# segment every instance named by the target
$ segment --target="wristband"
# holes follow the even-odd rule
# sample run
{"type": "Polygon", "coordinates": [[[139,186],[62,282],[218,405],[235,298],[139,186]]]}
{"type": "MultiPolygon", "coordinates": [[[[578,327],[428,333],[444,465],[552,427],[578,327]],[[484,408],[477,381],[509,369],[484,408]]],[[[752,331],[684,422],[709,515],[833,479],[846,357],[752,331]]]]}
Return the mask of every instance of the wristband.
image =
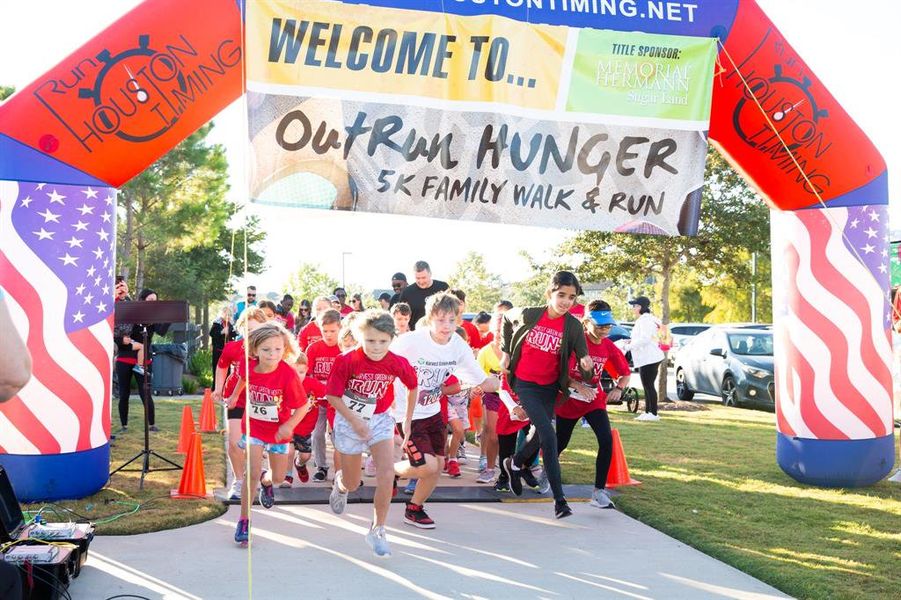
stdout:
{"type": "Polygon", "coordinates": [[[621,391],[624,391],[625,387],[623,386],[616,385],[615,388],[621,391]]]}

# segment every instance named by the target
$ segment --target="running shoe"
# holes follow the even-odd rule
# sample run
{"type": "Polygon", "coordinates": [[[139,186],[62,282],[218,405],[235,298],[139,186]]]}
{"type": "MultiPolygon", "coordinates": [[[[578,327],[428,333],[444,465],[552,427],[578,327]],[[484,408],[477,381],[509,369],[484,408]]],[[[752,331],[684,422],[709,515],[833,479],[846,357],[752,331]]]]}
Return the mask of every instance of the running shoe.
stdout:
{"type": "Polygon", "coordinates": [[[284,481],[280,483],[279,487],[284,489],[291,488],[293,484],[293,476],[289,475],[286,475],[284,481]]]}
{"type": "Polygon", "coordinates": [[[456,460],[449,460],[447,463],[447,471],[448,475],[452,478],[457,478],[461,477],[461,473],[459,465],[456,460]]]}
{"type": "Polygon", "coordinates": [[[139,375],[145,375],[145,371],[142,365],[135,365],[132,370],[139,375]]]}
{"type": "Polygon", "coordinates": [[[466,464],[468,459],[467,460],[466,452],[464,446],[464,442],[461,442],[456,454],[456,458],[461,464],[466,464]]]}
{"type": "Polygon", "coordinates": [[[483,455],[480,455],[479,460],[479,468],[480,472],[485,470],[489,467],[488,466],[487,456],[483,455]]]}
{"type": "Polygon", "coordinates": [[[510,486],[509,484],[509,480],[499,478],[495,484],[493,489],[497,492],[503,492],[507,493],[511,492],[510,486]]]}
{"type": "Polygon", "coordinates": [[[388,543],[385,528],[383,527],[374,527],[366,534],[366,541],[376,556],[383,557],[391,557],[391,551],[388,543]]]}
{"type": "Polygon", "coordinates": [[[302,483],[307,483],[310,478],[309,472],[306,464],[302,465],[297,465],[295,462],[295,469],[297,473],[299,481],[302,483]]]}
{"type": "Polygon", "coordinates": [[[259,500],[260,504],[267,509],[271,508],[274,504],[274,488],[271,482],[267,485],[261,481],[260,483],[259,500]]]}
{"type": "Polygon", "coordinates": [[[364,473],[366,477],[376,477],[376,469],[373,458],[370,456],[366,458],[364,469],[364,473]]]}
{"type": "Polygon", "coordinates": [[[640,421],[649,421],[653,419],[651,418],[651,413],[642,413],[633,420],[640,421]]]}
{"type": "Polygon", "coordinates": [[[538,473],[537,477],[539,485],[538,493],[543,494],[547,493],[550,489],[550,484],[546,473],[542,468],[538,473]]]}
{"type": "Polygon", "coordinates": [[[243,480],[239,479],[234,479],[229,492],[229,500],[240,500],[242,492],[243,486],[243,480]]]}
{"type": "Polygon", "coordinates": [[[522,488],[521,469],[513,469],[513,457],[507,457],[504,461],[504,468],[509,477],[510,487],[513,494],[517,496],[522,496],[522,488]]]}
{"type": "MultiPolygon", "coordinates": [[[[158,432],[160,431],[158,427],[156,425],[152,425],[149,427],[149,431],[152,432],[158,432]]],[[[657,420],[659,420],[658,418],[657,420]]]]}
{"type": "Polygon", "coordinates": [[[615,505],[610,497],[609,493],[604,489],[595,489],[592,494],[589,504],[592,506],[599,508],[615,508],[615,505]]]}
{"type": "Polygon", "coordinates": [[[590,425],[585,418],[582,418],[581,423],[581,427],[584,428],[588,428],[592,427],[590,425]]]}
{"type": "Polygon", "coordinates": [[[570,507],[565,499],[561,498],[561,499],[555,501],[555,518],[560,519],[573,515],[572,511],[570,507]]]}
{"type": "Polygon", "coordinates": [[[539,494],[540,484],[538,480],[534,475],[529,469],[521,469],[519,472],[522,480],[525,484],[527,486],[539,494]]]}
{"type": "Polygon", "coordinates": [[[410,525],[423,529],[435,529],[435,523],[427,514],[424,510],[423,506],[411,503],[406,503],[404,522],[410,525]]]}
{"type": "Polygon", "coordinates": [[[328,467],[319,467],[316,472],[313,476],[313,480],[317,482],[324,482],[327,480],[328,472],[328,467]]]}
{"type": "Polygon", "coordinates": [[[237,526],[234,538],[235,542],[241,545],[246,547],[249,539],[249,519],[240,519],[237,524],[237,526]]]}
{"type": "Polygon", "coordinates": [[[339,491],[339,486],[342,479],[342,471],[338,470],[336,473],[332,489],[329,498],[329,503],[332,510],[335,514],[340,514],[344,512],[347,503],[348,493],[339,491]]]}
{"type": "Polygon", "coordinates": [[[410,479],[404,489],[404,493],[408,495],[413,495],[415,492],[416,484],[418,480],[416,479],[410,479]]]}
{"type": "Polygon", "coordinates": [[[495,469],[487,469],[482,470],[476,480],[476,483],[489,484],[494,480],[496,474],[495,469]]]}
{"type": "Polygon", "coordinates": [[[647,421],[654,422],[660,421],[660,419],[659,415],[651,413],[647,413],[648,416],[647,421]]]}

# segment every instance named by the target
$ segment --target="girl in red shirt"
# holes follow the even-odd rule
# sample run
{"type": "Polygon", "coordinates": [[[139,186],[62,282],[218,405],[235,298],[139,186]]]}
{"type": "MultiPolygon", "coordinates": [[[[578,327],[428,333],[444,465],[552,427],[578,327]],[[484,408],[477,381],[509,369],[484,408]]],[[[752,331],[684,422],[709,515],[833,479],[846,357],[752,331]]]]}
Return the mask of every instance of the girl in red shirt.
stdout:
{"type": "Polygon", "coordinates": [[[297,351],[292,335],[278,323],[271,322],[261,326],[249,334],[247,341],[248,352],[253,359],[247,372],[239,370],[239,380],[235,390],[229,399],[229,408],[235,407],[246,380],[247,401],[240,445],[246,451],[249,445],[249,473],[246,477],[241,499],[241,515],[235,534],[235,542],[245,546],[249,536],[249,510],[252,496],[257,490],[257,482],[260,482],[259,500],[264,509],[274,505],[274,492],[271,477],[271,473],[284,474],[287,462],[288,444],[292,439],[294,430],[305,416],[310,407],[299,378],[293,368],[282,359],[292,360],[297,351]],[[262,462],[264,450],[268,453],[271,469],[262,477],[262,462]]]}
{"type": "Polygon", "coordinates": [[[366,537],[367,542],[377,556],[390,556],[391,552],[387,540],[384,526],[396,482],[394,464],[394,441],[395,421],[390,409],[394,399],[394,382],[397,378],[409,390],[407,399],[411,406],[416,402],[418,391],[418,377],[408,360],[388,350],[395,330],[392,317],[385,311],[369,310],[357,317],[354,323],[355,334],[361,346],[337,357],[326,388],[328,400],[337,412],[334,422],[334,442],[336,451],[341,453],[341,470],[336,471],[329,504],[336,515],[343,512],[347,502],[347,494],[359,488],[362,452],[368,448],[376,466],[376,487],[373,504],[374,510],[372,526],[366,537]],[[345,481],[343,472],[349,473],[345,481]]]}
{"type": "MultiPolygon", "coordinates": [[[[556,437],[552,421],[555,403],[559,392],[569,396],[569,363],[571,355],[575,354],[579,366],[590,374],[591,364],[581,323],[568,312],[582,289],[575,274],[560,270],[554,276],[546,292],[547,306],[511,310],[504,314],[502,368],[506,371],[508,380],[532,423],[525,442],[516,454],[502,463],[510,482],[511,491],[517,496],[521,495],[524,472],[528,470],[529,459],[541,448],[545,471],[555,499],[555,517],[563,518],[573,514],[563,494],[556,437]]],[[[590,400],[594,399],[593,390],[585,390],[590,400]]]]}
{"type": "MultiPolygon", "coordinates": [[[[251,306],[242,311],[235,328],[243,338],[226,343],[217,363],[214,382],[213,401],[222,402],[224,398],[229,398],[234,391],[238,378],[238,367],[245,362],[245,354],[244,339],[248,334],[267,322],[267,318],[263,310],[257,307],[251,306]]],[[[245,460],[244,451],[238,446],[241,436],[241,421],[244,415],[246,397],[244,393],[239,396],[235,407],[227,410],[226,430],[228,441],[228,455],[234,477],[229,493],[230,500],[238,500],[241,496],[245,460]]]]}
{"type": "Polygon", "coordinates": [[[614,402],[619,399],[624,388],[628,386],[631,373],[626,357],[607,337],[615,324],[609,304],[598,299],[590,303],[583,319],[589,355],[593,363],[593,378],[583,383],[581,373],[575,367],[575,360],[571,361],[570,376],[577,393],[556,406],[556,431],[558,451],[562,454],[568,445],[574,428],[580,419],[584,417],[596,435],[598,446],[596,461],[594,490],[590,504],[600,508],[614,508],[614,504],[607,493],[605,487],[612,456],[612,433],[606,407],[608,398],[614,402]],[[602,371],[609,373],[615,384],[608,394],[599,388],[592,402],[585,399],[586,383],[594,388],[598,387],[602,371]]]}

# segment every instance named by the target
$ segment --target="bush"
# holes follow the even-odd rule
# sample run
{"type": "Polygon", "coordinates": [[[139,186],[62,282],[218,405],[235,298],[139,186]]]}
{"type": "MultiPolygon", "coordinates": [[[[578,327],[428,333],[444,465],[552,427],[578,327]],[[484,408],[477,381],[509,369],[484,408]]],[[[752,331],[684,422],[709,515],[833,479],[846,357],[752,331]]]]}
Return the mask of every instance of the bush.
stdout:
{"type": "Polygon", "coordinates": [[[191,374],[198,376],[206,372],[212,373],[212,367],[211,363],[212,359],[212,351],[209,349],[197,349],[189,358],[188,365],[188,369],[191,374]]]}
{"type": "Polygon", "coordinates": [[[207,371],[197,376],[196,380],[200,388],[213,388],[213,376],[211,372],[207,371]]]}
{"type": "Polygon", "coordinates": [[[182,378],[182,387],[185,394],[192,395],[196,393],[198,388],[198,382],[196,379],[184,376],[182,378]]]}

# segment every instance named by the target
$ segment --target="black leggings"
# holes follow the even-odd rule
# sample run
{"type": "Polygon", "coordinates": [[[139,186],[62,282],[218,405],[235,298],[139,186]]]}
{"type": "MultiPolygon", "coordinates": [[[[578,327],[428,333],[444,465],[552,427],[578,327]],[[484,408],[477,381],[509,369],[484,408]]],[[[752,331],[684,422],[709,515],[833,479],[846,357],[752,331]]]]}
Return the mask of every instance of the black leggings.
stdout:
{"type": "Polygon", "coordinates": [[[137,381],[139,397],[140,396],[147,412],[148,422],[151,426],[155,424],[155,413],[152,395],[148,394],[148,398],[145,398],[144,391],[144,376],[133,371],[134,365],[116,361],[116,371],[118,382],[118,393],[119,401],[118,405],[120,420],[122,426],[127,426],[128,422],[128,417],[131,381],[133,376],[137,381]]]}
{"type": "Polygon", "coordinates": [[[639,373],[644,393],[646,405],[645,412],[657,415],[658,409],[657,382],[656,382],[659,371],[659,366],[661,361],[639,367],[639,373]]]}
{"type": "Polygon", "coordinates": [[[555,403],[558,392],[558,384],[541,385],[521,380],[516,380],[514,386],[522,406],[531,422],[525,443],[513,457],[513,462],[516,466],[527,468],[534,454],[541,448],[544,469],[556,501],[564,498],[558,455],[556,435],[553,424],[555,403]]]}
{"type": "MultiPolygon", "coordinates": [[[[606,410],[597,409],[587,413],[584,417],[596,435],[598,447],[596,458],[595,473],[595,488],[604,490],[612,458],[612,434],[608,414],[606,410]]],[[[557,425],[556,430],[558,449],[561,455],[569,444],[573,430],[580,419],[566,419],[558,416],[556,420],[557,425]]]]}

